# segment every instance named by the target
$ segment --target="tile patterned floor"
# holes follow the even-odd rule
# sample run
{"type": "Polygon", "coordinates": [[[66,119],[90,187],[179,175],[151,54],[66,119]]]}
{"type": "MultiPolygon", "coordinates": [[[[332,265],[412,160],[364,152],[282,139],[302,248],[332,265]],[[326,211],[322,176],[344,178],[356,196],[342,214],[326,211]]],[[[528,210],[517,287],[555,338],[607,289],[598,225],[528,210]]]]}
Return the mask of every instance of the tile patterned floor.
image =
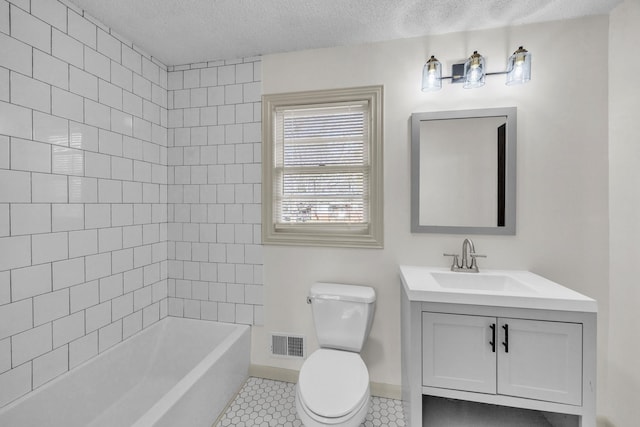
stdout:
{"type": "MultiPolygon", "coordinates": [[[[295,399],[295,384],[252,377],[247,380],[239,393],[218,422],[214,427],[248,427],[252,426],[263,427],[303,427],[301,420],[296,416],[295,399]]],[[[364,422],[360,427],[405,427],[401,401],[377,397],[372,397],[369,411],[364,422]]]]}

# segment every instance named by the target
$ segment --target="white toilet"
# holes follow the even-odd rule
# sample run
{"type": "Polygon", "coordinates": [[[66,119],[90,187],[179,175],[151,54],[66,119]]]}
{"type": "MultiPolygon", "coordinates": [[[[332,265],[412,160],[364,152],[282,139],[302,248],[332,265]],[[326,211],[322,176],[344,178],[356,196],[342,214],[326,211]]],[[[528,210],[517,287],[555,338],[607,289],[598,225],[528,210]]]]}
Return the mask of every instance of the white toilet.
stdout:
{"type": "Polygon", "coordinates": [[[375,307],[375,290],[369,287],[328,283],[316,283],[311,288],[309,298],[312,308],[316,332],[320,348],[307,358],[300,371],[296,392],[296,407],[298,415],[306,427],[334,426],[347,427],[358,427],[364,420],[368,411],[370,395],[368,370],[359,354],[371,328],[375,307]]]}

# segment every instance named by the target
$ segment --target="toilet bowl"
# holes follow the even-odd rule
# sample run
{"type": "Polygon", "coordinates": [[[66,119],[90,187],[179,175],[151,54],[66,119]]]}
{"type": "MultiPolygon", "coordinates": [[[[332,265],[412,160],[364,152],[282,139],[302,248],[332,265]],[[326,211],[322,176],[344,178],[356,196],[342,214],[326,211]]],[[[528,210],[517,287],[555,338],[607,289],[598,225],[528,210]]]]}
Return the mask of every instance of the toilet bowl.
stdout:
{"type": "Polygon", "coordinates": [[[358,353],[332,349],[318,349],[305,362],[300,372],[299,379],[296,389],[296,408],[299,416],[306,427],[334,426],[339,427],[358,427],[364,420],[368,410],[370,398],[369,377],[366,366],[358,353]]]}
{"type": "Polygon", "coordinates": [[[302,365],[296,390],[296,410],[305,427],[359,427],[366,417],[369,408],[370,394],[368,369],[360,355],[364,343],[370,332],[375,308],[375,291],[371,287],[329,283],[317,283],[312,286],[307,300],[312,306],[316,334],[320,348],[311,354],[302,365]]]}

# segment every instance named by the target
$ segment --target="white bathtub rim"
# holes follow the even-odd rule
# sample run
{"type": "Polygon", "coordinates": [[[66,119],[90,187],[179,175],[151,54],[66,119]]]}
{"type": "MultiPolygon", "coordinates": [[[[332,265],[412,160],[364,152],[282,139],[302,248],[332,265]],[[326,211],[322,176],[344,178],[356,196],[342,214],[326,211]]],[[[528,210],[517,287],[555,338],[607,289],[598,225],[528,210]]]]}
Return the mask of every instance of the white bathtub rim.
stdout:
{"type": "Polygon", "coordinates": [[[216,361],[245,333],[251,329],[248,325],[224,323],[215,321],[214,323],[234,326],[234,330],[211,352],[206,355],[202,360],[183,377],[164,395],[135,422],[131,427],[147,427],[152,426],[162,418],[191,388],[216,361]]]}
{"type": "MultiPolygon", "coordinates": [[[[0,417],[6,412],[33,396],[36,393],[41,393],[57,384],[57,383],[66,379],[68,375],[76,372],[81,368],[88,364],[108,356],[113,350],[120,347],[119,345],[129,341],[131,338],[140,336],[141,334],[148,333],[155,328],[162,324],[164,320],[169,318],[169,315],[154,322],[148,326],[125,338],[121,341],[102,351],[86,360],[71,368],[61,374],[24,394],[0,408],[0,417]]],[[[59,347],[53,349],[55,352],[59,347]]],[[[23,364],[30,363],[29,360],[23,364]]]]}
{"type": "MultiPolygon", "coordinates": [[[[178,322],[183,320],[204,322],[241,327],[233,331],[232,335],[250,328],[248,325],[235,324],[226,322],[205,320],[170,316],[165,316],[119,342],[94,356],[84,361],[63,373],[19,397],[0,408],[0,418],[7,412],[19,405],[26,400],[30,398],[36,393],[43,393],[48,389],[56,385],[58,382],[63,381],[71,374],[76,372],[90,363],[98,362],[100,359],[108,357],[113,351],[120,350],[120,344],[130,341],[131,338],[138,337],[149,333],[165,324],[167,322],[175,319],[178,322]]],[[[221,344],[225,344],[227,349],[230,344],[226,342],[229,337],[225,337],[221,344]]],[[[218,347],[212,352],[219,356],[218,347]]],[[[182,383],[181,379],[176,385],[182,383]]],[[[159,400],[164,401],[164,396],[159,400]]],[[[204,361],[202,359],[197,366],[204,361]]],[[[150,410],[156,407],[155,404],[150,410]]],[[[24,364],[31,363],[26,361],[24,364]]]]}

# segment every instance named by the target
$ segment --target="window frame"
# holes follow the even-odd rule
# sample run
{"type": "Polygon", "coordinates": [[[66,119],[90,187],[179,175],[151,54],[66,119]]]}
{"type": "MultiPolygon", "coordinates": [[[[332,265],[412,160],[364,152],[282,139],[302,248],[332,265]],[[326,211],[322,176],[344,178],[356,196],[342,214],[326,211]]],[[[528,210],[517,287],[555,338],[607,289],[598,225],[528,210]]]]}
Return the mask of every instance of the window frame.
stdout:
{"type": "Polygon", "coordinates": [[[362,87],[272,94],[262,95],[262,130],[263,134],[262,161],[262,244],[378,248],[383,248],[383,156],[382,109],[383,86],[362,87]],[[276,111],[288,108],[314,107],[349,102],[362,102],[367,101],[369,118],[368,128],[369,170],[369,220],[366,228],[359,224],[352,230],[344,226],[337,227],[330,224],[298,223],[284,225],[275,223],[274,171],[275,167],[275,123],[276,111]]]}

